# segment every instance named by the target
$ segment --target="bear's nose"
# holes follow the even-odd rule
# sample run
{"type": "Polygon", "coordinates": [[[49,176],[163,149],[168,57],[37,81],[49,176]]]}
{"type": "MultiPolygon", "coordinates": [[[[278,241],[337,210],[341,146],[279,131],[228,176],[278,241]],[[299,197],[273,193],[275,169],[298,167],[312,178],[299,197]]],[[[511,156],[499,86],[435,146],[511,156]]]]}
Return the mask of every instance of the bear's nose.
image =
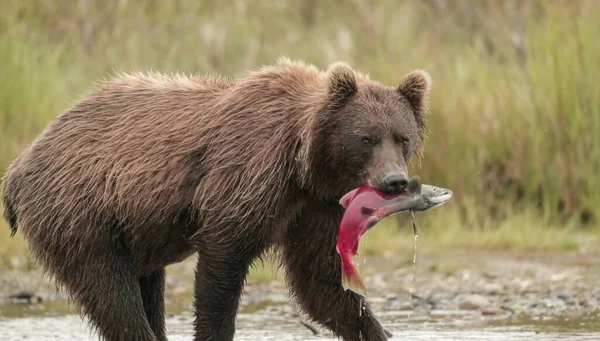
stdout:
{"type": "Polygon", "coordinates": [[[405,190],[407,186],[409,181],[407,175],[403,172],[394,172],[385,176],[383,180],[383,186],[382,191],[389,193],[399,193],[405,190]]]}

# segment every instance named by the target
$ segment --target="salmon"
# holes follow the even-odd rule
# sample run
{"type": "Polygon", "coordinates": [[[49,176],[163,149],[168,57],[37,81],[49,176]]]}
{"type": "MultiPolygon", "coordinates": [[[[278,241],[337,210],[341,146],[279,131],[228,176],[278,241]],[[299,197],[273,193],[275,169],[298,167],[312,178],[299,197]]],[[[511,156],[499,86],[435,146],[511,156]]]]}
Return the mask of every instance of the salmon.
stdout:
{"type": "Polygon", "coordinates": [[[365,297],[367,293],[364,283],[353,262],[353,257],[356,256],[361,236],[385,217],[406,211],[426,211],[442,205],[452,198],[453,193],[448,189],[422,184],[418,175],[410,179],[406,190],[399,194],[388,194],[380,191],[370,186],[364,186],[354,189],[343,196],[339,202],[345,209],[339,228],[336,249],[341,258],[342,274],[342,285],[345,290],[351,290],[365,297]]]}

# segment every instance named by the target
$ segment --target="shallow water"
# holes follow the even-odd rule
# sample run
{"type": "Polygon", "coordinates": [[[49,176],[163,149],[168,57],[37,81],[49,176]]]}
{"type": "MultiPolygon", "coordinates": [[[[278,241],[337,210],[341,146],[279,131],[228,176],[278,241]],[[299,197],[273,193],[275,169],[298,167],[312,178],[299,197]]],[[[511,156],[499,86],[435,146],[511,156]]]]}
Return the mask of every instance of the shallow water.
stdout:
{"type": "MultiPolygon", "coordinates": [[[[494,319],[485,318],[481,315],[462,311],[434,311],[427,315],[412,312],[408,318],[407,311],[378,311],[377,313],[384,326],[394,335],[390,340],[487,340],[491,341],[526,340],[600,340],[600,315],[551,317],[542,318],[523,315],[517,315],[508,318],[494,319]]],[[[57,340],[98,340],[87,326],[85,321],[72,313],[72,308],[60,300],[41,304],[0,304],[0,334],[3,340],[38,340],[42,341],[57,340]]],[[[321,330],[321,334],[316,336],[308,329],[301,324],[300,320],[284,302],[263,301],[246,307],[238,314],[236,340],[337,340],[328,333],[321,330]]],[[[169,340],[175,341],[192,340],[193,317],[190,311],[184,309],[168,315],[167,322],[169,340]]]]}
{"type": "MultiPolygon", "coordinates": [[[[525,259],[513,256],[468,253],[455,255],[445,253],[442,258],[422,253],[420,248],[417,267],[411,269],[411,260],[415,261],[414,255],[369,261],[369,269],[364,268],[368,287],[372,289],[367,300],[386,329],[394,335],[390,340],[488,340],[492,341],[527,340],[600,340],[600,259],[589,255],[559,256],[552,255],[537,259],[530,255],[525,259]],[[481,310],[466,310],[459,307],[469,294],[482,294],[489,302],[491,307],[502,308],[499,315],[483,315],[481,310]],[[410,290],[417,293],[412,300],[404,295],[410,290]],[[431,268],[443,261],[447,268],[431,268]],[[414,275],[414,282],[409,280],[409,275],[414,275]]],[[[53,285],[34,290],[44,301],[40,304],[24,303],[0,299],[0,340],[97,340],[83,319],[74,314],[73,307],[53,294],[53,285]]],[[[302,319],[287,299],[283,282],[256,284],[246,287],[237,321],[236,340],[247,341],[252,340],[338,340],[323,329],[317,337],[302,324],[302,319]]],[[[170,341],[193,340],[193,317],[191,309],[193,282],[189,276],[193,276],[194,262],[180,264],[167,279],[171,279],[167,297],[167,326],[170,341]]],[[[19,281],[30,277],[13,275],[19,281]]],[[[14,287],[4,290],[17,292],[14,287]]],[[[25,288],[36,287],[28,283],[25,288]]]]}

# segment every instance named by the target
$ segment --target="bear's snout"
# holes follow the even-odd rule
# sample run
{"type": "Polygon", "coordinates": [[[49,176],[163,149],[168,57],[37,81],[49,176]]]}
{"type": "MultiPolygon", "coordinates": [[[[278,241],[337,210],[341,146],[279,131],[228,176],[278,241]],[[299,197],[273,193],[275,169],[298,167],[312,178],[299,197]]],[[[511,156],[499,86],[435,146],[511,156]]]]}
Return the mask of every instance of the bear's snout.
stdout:
{"type": "Polygon", "coordinates": [[[409,181],[408,177],[405,172],[397,171],[386,174],[383,179],[379,189],[384,192],[388,193],[395,194],[399,193],[405,190],[407,186],[409,181]]]}

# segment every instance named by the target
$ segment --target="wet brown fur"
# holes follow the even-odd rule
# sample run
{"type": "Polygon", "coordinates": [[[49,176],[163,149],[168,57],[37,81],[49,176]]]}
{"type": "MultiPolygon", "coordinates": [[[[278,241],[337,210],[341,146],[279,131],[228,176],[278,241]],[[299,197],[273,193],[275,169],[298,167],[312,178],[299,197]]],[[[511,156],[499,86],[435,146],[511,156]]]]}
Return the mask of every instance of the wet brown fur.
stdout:
{"type": "Polygon", "coordinates": [[[106,340],[166,340],[164,322],[164,267],[198,253],[195,290],[195,340],[232,340],[235,328],[235,315],[248,267],[271,246],[280,251],[291,292],[305,313],[346,340],[358,340],[360,331],[365,340],[387,340],[384,332],[367,305],[359,318],[359,296],[341,288],[339,259],[334,247],[342,208],[336,201],[348,191],[382,174],[380,163],[394,157],[393,163],[403,168],[413,154],[417,160],[427,132],[424,99],[429,90],[429,76],[421,70],[410,73],[398,87],[384,87],[338,62],[324,72],[304,63],[281,59],[276,65],[262,67],[237,80],[211,76],[169,76],[156,73],[119,75],[102,83],[48,126],[10,167],[3,179],[4,216],[15,234],[18,225],[37,260],[63,286],[106,340]],[[378,136],[396,127],[411,139],[410,145],[393,145],[389,141],[367,150],[358,148],[359,133],[371,125],[382,128],[378,136]]]}

